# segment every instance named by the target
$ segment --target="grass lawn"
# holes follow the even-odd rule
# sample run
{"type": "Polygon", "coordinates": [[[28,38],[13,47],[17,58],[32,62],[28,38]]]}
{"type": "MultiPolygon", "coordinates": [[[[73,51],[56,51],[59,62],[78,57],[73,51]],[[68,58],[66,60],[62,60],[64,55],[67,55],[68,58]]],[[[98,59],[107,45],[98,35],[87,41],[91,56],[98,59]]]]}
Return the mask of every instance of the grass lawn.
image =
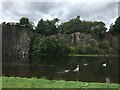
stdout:
{"type": "Polygon", "coordinates": [[[28,78],[14,77],[0,77],[0,79],[2,78],[2,88],[115,88],[113,89],[118,88],[119,85],[115,83],[103,83],[87,82],[71,81],[55,80],[40,79],[34,78],[28,78]]]}
{"type": "Polygon", "coordinates": [[[2,78],[0,76],[0,90],[1,90],[2,86],[2,78]]]}

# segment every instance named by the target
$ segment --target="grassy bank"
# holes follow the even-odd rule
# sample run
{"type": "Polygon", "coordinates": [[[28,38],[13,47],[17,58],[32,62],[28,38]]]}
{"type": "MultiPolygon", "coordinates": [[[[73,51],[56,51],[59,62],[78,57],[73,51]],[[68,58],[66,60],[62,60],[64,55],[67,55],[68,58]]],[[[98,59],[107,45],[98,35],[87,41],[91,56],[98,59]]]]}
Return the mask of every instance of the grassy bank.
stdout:
{"type": "Polygon", "coordinates": [[[86,82],[70,81],[68,81],[58,80],[60,81],[54,80],[41,79],[33,78],[28,78],[14,77],[0,77],[1,78],[2,78],[2,88],[118,88],[118,84],[104,83],[98,83],[88,82],[90,83],[86,82]]]}
{"type": "Polygon", "coordinates": [[[2,89],[2,78],[0,76],[0,90],[2,89]]]}

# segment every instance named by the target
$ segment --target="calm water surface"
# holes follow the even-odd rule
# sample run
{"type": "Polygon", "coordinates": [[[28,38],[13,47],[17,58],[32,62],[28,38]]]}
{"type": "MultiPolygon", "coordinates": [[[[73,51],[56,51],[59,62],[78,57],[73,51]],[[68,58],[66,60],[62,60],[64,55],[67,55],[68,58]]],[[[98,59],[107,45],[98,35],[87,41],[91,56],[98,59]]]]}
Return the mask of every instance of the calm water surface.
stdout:
{"type": "Polygon", "coordinates": [[[14,76],[29,77],[46,78],[52,80],[52,79],[61,80],[78,81],[96,82],[104,82],[109,83],[114,82],[118,82],[118,61],[117,57],[75,57],[71,56],[67,57],[51,58],[43,58],[35,56],[33,57],[28,58],[28,57],[9,56],[3,56],[2,65],[3,75],[8,76],[14,76]],[[79,67],[78,71],[75,72],[74,70],[77,68],[78,65],[79,67]]]}

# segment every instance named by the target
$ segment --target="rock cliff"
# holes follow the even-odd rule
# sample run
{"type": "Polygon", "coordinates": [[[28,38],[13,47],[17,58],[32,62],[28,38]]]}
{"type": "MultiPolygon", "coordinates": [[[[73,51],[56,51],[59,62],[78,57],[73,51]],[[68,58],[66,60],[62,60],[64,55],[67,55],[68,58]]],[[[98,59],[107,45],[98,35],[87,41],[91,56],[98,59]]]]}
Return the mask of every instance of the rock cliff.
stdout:
{"type": "Polygon", "coordinates": [[[96,39],[95,40],[91,34],[82,33],[78,32],[75,33],[69,34],[62,34],[58,36],[58,38],[64,40],[67,44],[68,42],[70,46],[75,46],[79,43],[80,44],[84,44],[82,45],[87,44],[91,44],[92,42],[96,44],[97,47],[99,47],[98,43],[99,45],[99,43],[96,39]]]}
{"type": "Polygon", "coordinates": [[[31,38],[30,35],[30,31],[31,33],[30,29],[23,27],[12,26],[6,25],[2,25],[2,54],[9,55],[27,55],[29,51],[30,47],[31,38]]]}
{"type": "MultiPolygon", "coordinates": [[[[15,26],[9,25],[8,25],[2,24],[4,25],[0,25],[1,28],[2,26],[2,54],[7,55],[28,55],[28,54],[30,50],[31,44],[35,38],[37,35],[37,37],[41,37],[41,35],[38,35],[28,28],[15,26]]],[[[96,47],[94,48],[99,48],[99,41],[94,38],[91,34],[82,33],[76,32],[77,33],[69,34],[53,35],[50,37],[55,37],[64,41],[70,45],[72,47],[76,46],[78,43],[81,44],[92,44],[92,46],[96,47]]],[[[105,39],[109,41],[110,43],[111,41],[111,46],[116,49],[118,49],[118,38],[119,37],[115,36],[110,35],[112,34],[106,33],[106,35],[105,39]]]]}

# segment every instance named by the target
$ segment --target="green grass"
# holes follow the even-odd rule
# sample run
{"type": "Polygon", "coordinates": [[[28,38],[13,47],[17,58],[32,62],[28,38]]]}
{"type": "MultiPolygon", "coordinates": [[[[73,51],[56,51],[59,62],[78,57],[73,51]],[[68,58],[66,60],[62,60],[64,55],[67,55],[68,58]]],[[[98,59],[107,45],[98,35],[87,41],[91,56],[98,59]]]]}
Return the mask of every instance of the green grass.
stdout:
{"type": "Polygon", "coordinates": [[[1,90],[2,86],[2,78],[0,78],[0,90],[1,90]]]}
{"type": "Polygon", "coordinates": [[[71,81],[55,80],[40,79],[34,78],[28,78],[14,77],[0,77],[1,78],[2,78],[2,88],[118,88],[118,84],[114,83],[99,83],[87,82],[71,81]]]}

